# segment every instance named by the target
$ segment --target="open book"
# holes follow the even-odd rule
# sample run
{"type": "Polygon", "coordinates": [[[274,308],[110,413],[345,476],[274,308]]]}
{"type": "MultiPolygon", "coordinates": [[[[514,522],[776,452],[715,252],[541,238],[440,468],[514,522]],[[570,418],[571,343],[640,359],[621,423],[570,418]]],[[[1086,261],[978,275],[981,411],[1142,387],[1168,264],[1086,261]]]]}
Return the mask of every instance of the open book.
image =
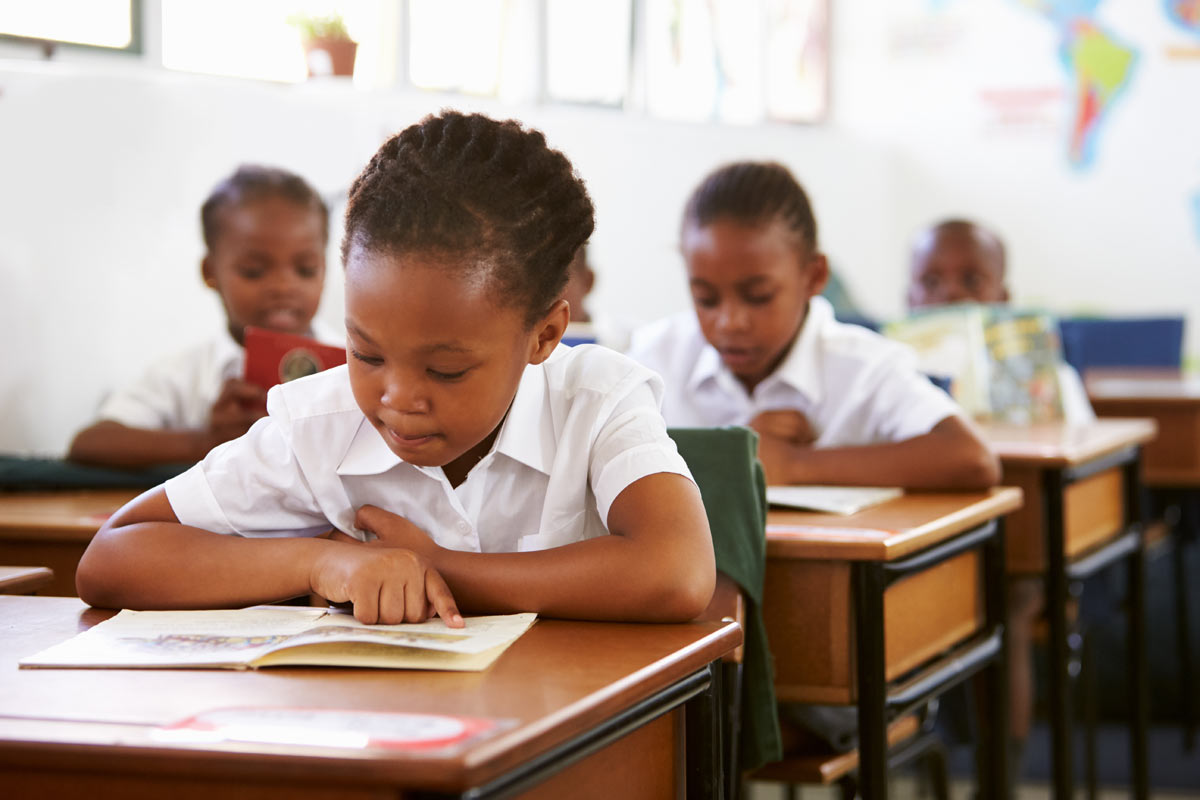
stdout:
{"type": "Polygon", "coordinates": [[[952,396],[966,412],[977,419],[1025,424],[1062,419],[1063,413],[1058,376],[1058,366],[1062,358],[1056,323],[1050,315],[1035,311],[1024,311],[993,305],[958,304],[919,313],[886,326],[884,332],[888,337],[909,344],[917,353],[919,368],[927,374],[950,379],[952,396]]]}
{"type": "Polygon", "coordinates": [[[261,606],[246,609],[203,611],[124,611],[77,636],[20,661],[21,668],[221,668],[244,669],[283,665],[311,665],[475,671],[483,670],[535,622],[535,613],[465,618],[464,629],[449,628],[437,617],[422,623],[391,625],[368,625],[358,622],[350,613],[335,609],[276,606],[261,606]]]}
{"type": "Polygon", "coordinates": [[[767,500],[770,505],[783,507],[848,515],[902,495],[904,491],[899,488],[885,487],[829,486],[815,485],[785,486],[767,486],[767,500]]]}

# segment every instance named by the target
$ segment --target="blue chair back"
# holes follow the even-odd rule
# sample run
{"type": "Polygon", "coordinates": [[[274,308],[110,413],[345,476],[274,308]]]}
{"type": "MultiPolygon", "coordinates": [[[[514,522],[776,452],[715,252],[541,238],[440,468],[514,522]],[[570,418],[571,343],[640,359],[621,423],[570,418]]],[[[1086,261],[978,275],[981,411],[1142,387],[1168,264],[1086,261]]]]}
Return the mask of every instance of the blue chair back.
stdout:
{"type": "Polygon", "coordinates": [[[1134,318],[1063,318],[1059,322],[1064,359],[1082,375],[1090,368],[1179,368],[1182,363],[1184,320],[1181,316],[1134,318]]]}

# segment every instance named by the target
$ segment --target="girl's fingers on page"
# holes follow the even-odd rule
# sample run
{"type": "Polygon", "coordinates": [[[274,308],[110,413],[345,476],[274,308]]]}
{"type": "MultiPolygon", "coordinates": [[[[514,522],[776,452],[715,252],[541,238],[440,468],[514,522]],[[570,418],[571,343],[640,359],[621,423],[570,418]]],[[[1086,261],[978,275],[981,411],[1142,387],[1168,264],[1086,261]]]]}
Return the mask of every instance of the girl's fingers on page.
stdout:
{"type": "Polygon", "coordinates": [[[450,627],[464,627],[464,622],[450,589],[440,574],[435,569],[429,568],[426,573],[425,580],[425,590],[426,596],[436,611],[437,615],[450,627]]]}
{"type": "Polygon", "coordinates": [[[404,618],[400,621],[413,623],[425,621],[426,592],[424,576],[419,575],[416,579],[407,581],[403,586],[404,606],[404,618]]]}
{"type": "Polygon", "coordinates": [[[357,592],[353,597],[354,615],[357,620],[365,624],[374,624],[378,622],[379,616],[380,588],[374,585],[369,590],[357,592]]]}
{"type": "Polygon", "coordinates": [[[402,586],[396,586],[394,581],[386,581],[378,593],[380,598],[378,620],[379,624],[399,624],[410,620],[406,619],[406,612],[410,607],[406,589],[402,586]]]}

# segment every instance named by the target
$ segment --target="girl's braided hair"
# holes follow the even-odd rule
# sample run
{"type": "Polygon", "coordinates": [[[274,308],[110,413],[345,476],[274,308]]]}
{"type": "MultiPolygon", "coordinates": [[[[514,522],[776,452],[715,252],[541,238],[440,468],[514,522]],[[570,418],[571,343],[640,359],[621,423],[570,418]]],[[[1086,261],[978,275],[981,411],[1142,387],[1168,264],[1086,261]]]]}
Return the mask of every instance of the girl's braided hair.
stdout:
{"type": "Polygon", "coordinates": [[[811,250],[817,250],[817,224],[807,193],[786,167],[774,162],[747,162],[730,163],[711,172],[693,192],[684,208],[683,226],[704,227],[717,218],[728,218],[747,225],[756,226],[779,220],[811,250]]]}
{"type": "Polygon", "coordinates": [[[498,121],[483,115],[449,111],[427,117],[387,140],[350,187],[342,250],[343,262],[355,248],[395,255],[417,252],[434,256],[440,265],[458,269],[466,276],[491,283],[501,301],[525,310],[526,325],[532,325],[552,306],[565,287],[572,256],[594,231],[594,210],[586,189],[563,153],[549,148],[541,131],[522,128],[518,121],[498,121]]]}

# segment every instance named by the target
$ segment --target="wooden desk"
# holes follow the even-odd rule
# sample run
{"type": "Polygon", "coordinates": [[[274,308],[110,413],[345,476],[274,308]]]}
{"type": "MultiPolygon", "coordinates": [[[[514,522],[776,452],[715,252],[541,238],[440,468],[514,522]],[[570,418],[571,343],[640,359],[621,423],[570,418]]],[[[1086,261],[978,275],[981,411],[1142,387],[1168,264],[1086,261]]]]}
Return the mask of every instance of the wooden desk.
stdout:
{"type": "Polygon", "coordinates": [[[650,625],[540,621],[483,673],[321,668],[283,668],[254,671],[17,670],[16,661],[109,617],[111,612],[89,609],[74,598],[0,597],[0,612],[11,626],[0,640],[0,785],[13,797],[215,798],[403,798],[439,796],[489,796],[630,798],[675,796],[686,776],[688,797],[717,797],[721,781],[713,663],[741,642],[741,628],[733,622],[650,625]],[[512,727],[446,754],[247,744],[172,744],[151,739],[153,728],[207,709],[237,706],[424,712],[511,720],[512,727]]]}
{"type": "Polygon", "coordinates": [[[864,798],[886,797],[886,724],[976,673],[985,673],[990,707],[979,783],[990,796],[1007,797],[1007,718],[1003,533],[996,521],[1022,505],[1020,489],[1001,488],[983,492],[911,493],[849,516],[775,510],[768,514],[763,611],[775,664],[777,696],[786,703],[857,704],[859,717],[860,785],[864,798]]]}
{"type": "Polygon", "coordinates": [[[50,569],[43,567],[28,567],[0,566],[0,594],[31,594],[41,589],[53,581],[54,574],[50,569]]]}
{"type": "Polygon", "coordinates": [[[139,493],[134,490],[120,489],[116,490],[71,490],[67,491],[0,493],[0,563],[41,565],[51,568],[55,578],[42,592],[48,595],[75,596],[75,570],[79,560],[91,539],[109,516],[139,493]]]}
{"type": "Polygon", "coordinates": [[[1120,561],[1129,562],[1128,611],[1129,637],[1128,655],[1131,698],[1132,781],[1136,798],[1148,798],[1147,738],[1148,702],[1146,686],[1144,551],[1140,489],[1141,446],[1155,438],[1156,428],[1152,419],[1101,420],[1085,426],[1069,426],[1061,423],[1024,426],[991,424],[983,426],[985,438],[1000,457],[1004,470],[1003,482],[1025,489],[1026,505],[1008,518],[1008,565],[1011,572],[1040,572],[1044,575],[1047,613],[1050,628],[1048,693],[1049,697],[1055,796],[1061,800],[1074,797],[1072,718],[1069,701],[1070,637],[1066,608],[1069,586],[1082,586],[1082,580],[1120,561]]]}
{"type": "Polygon", "coordinates": [[[1129,371],[1106,371],[1088,379],[1086,385],[1089,398],[1097,414],[1103,417],[1141,417],[1154,419],[1159,429],[1159,437],[1145,445],[1143,455],[1144,483],[1153,488],[1200,488],[1200,378],[1187,378],[1175,372],[1129,371]]]}

